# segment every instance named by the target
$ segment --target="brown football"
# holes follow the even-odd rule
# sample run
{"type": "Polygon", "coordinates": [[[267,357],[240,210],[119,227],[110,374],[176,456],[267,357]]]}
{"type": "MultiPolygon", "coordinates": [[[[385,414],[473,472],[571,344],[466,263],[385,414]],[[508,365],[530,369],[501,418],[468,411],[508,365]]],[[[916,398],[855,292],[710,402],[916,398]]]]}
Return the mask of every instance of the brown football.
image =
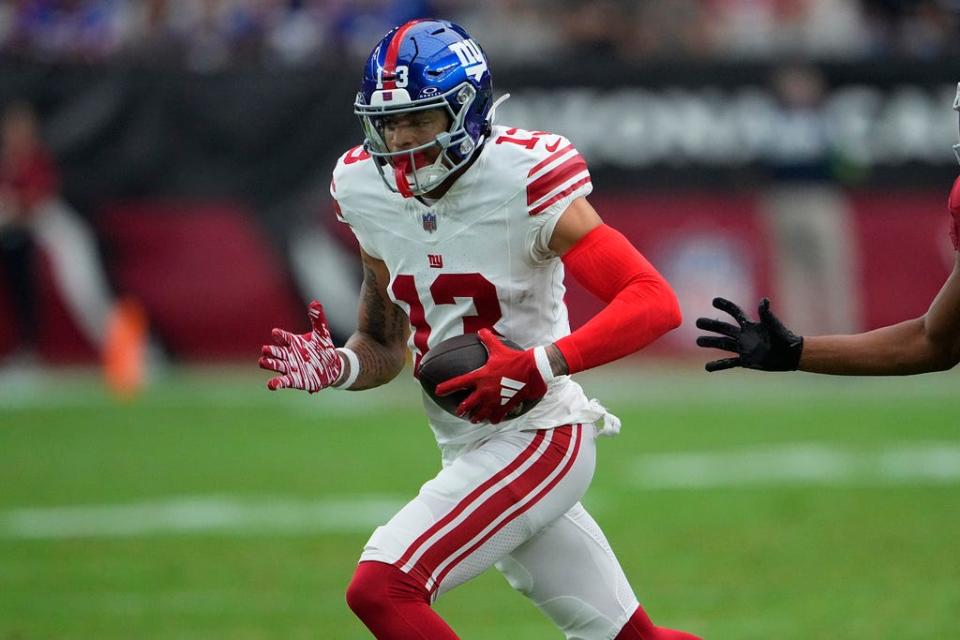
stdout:
{"type": "MultiPolygon", "coordinates": [[[[421,361],[419,371],[419,381],[424,390],[436,404],[449,413],[454,415],[459,404],[470,394],[467,390],[459,391],[443,397],[437,396],[435,392],[436,386],[447,380],[478,369],[486,363],[488,356],[487,350],[476,334],[464,334],[443,341],[431,349],[421,361]]],[[[526,413],[539,403],[542,398],[532,398],[526,400],[508,414],[507,419],[515,418],[526,413]]],[[[508,339],[500,337],[501,342],[512,349],[523,350],[520,346],[508,339]]]]}

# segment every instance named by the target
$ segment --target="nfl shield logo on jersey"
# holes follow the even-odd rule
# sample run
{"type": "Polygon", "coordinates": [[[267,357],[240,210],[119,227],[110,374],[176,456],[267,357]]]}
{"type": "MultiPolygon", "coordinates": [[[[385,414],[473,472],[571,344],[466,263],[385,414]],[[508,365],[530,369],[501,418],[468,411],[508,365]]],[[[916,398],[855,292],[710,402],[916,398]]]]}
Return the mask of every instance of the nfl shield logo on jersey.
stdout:
{"type": "Polygon", "coordinates": [[[432,213],[424,213],[422,216],[422,222],[424,230],[431,233],[437,230],[437,218],[436,214],[432,213]]]}

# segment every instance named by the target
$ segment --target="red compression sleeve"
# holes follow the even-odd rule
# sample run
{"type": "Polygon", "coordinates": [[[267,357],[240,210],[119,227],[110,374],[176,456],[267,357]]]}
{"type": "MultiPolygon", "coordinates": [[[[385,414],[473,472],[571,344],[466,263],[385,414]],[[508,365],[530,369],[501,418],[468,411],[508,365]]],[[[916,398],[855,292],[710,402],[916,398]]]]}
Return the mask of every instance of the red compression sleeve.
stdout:
{"type": "Polygon", "coordinates": [[[348,605],[375,636],[381,640],[457,640],[458,636],[454,632],[430,606],[430,595],[421,583],[395,566],[376,561],[362,561],[358,565],[346,595],[348,605]]]}
{"type": "Polygon", "coordinates": [[[615,640],[702,640],[701,638],[685,632],[655,626],[641,606],[638,606],[634,613],[614,639],[615,640]]]}
{"type": "Polygon", "coordinates": [[[608,304],[605,308],[579,329],[556,342],[572,374],[621,358],[640,349],[681,324],[681,312],[675,295],[669,284],[621,233],[606,225],[601,225],[584,236],[562,258],[565,267],[587,290],[608,304]]]}

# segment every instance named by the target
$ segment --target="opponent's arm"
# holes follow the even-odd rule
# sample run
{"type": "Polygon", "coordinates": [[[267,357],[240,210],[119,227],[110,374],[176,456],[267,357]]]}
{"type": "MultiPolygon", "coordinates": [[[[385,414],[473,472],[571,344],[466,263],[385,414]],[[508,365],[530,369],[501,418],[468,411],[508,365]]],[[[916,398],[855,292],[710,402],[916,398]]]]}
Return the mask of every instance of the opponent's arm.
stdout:
{"type": "MultiPolygon", "coordinates": [[[[405,361],[405,341],[408,322],[406,314],[390,300],[387,291],[390,275],[385,263],[369,255],[361,249],[363,272],[357,330],[346,342],[345,347],[357,354],[359,373],[354,383],[347,388],[351,390],[363,390],[386,384],[402,371],[405,361]]],[[[347,380],[352,373],[349,369],[351,365],[344,356],[344,371],[340,379],[347,380]]]]}
{"type": "Polygon", "coordinates": [[[954,183],[948,202],[948,208],[952,216],[951,237],[958,252],[952,272],[924,316],[860,334],[798,337],[786,328],[770,310],[766,298],[760,305],[758,322],[750,321],[737,305],[722,298],[714,299],[714,306],[730,314],[737,325],[710,318],[698,318],[696,327],[719,334],[697,337],[698,346],[730,351],[736,356],[708,362],[706,366],[707,371],[715,371],[739,366],[766,371],[800,370],[833,375],[906,375],[950,369],[960,361],[960,177],[954,183]]]}
{"type": "Polygon", "coordinates": [[[809,372],[842,375],[903,375],[948,370],[960,362],[960,253],[958,253],[953,271],[924,316],[868,332],[854,335],[813,336],[805,338],[798,369],[809,372]]]}
{"type": "MultiPolygon", "coordinates": [[[[948,198],[947,207],[951,215],[951,238],[957,251],[953,270],[924,316],[857,335],[815,336],[806,338],[798,365],[802,371],[842,375],[902,375],[947,370],[960,363],[960,177],[954,183],[948,198]]],[[[955,108],[960,109],[960,86],[955,108]]]]}
{"type": "Polygon", "coordinates": [[[711,372],[736,367],[768,371],[800,370],[809,372],[836,375],[906,375],[946,370],[960,362],[960,253],[953,271],[924,316],[860,334],[799,337],[787,329],[769,309],[769,301],[764,299],[759,308],[759,322],[750,321],[736,304],[722,298],[714,299],[714,306],[732,315],[737,325],[710,318],[698,318],[696,327],[719,334],[698,337],[697,344],[702,347],[720,349],[734,353],[734,357],[707,362],[706,369],[711,372]]]}

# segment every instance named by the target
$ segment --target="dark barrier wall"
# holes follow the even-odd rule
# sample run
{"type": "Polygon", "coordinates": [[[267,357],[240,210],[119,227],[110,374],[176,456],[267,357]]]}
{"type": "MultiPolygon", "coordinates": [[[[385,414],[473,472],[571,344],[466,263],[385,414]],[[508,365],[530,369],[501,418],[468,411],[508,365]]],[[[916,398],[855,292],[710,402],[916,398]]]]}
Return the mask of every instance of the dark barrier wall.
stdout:
{"type": "MultiPolygon", "coordinates": [[[[588,158],[598,186],[665,185],[673,187],[709,184],[730,186],[731,179],[756,185],[775,179],[799,177],[827,178],[858,185],[938,184],[951,176],[954,163],[949,147],[957,139],[957,118],[951,107],[960,71],[960,60],[900,66],[893,64],[806,67],[801,73],[772,65],[626,67],[595,62],[565,63],[562,68],[498,69],[493,59],[496,90],[513,94],[501,109],[501,121],[514,126],[555,130],[570,137],[588,158]]],[[[45,131],[64,165],[69,196],[80,204],[94,204],[105,199],[164,195],[244,198],[261,210],[325,182],[337,156],[362,140],[351,109],[359,74],[340,70],[242,71],[197,76],[159,70],[29,67],[0,64],[0,101],[25,96],[35,101],[45,117],[45,131]]]]}

